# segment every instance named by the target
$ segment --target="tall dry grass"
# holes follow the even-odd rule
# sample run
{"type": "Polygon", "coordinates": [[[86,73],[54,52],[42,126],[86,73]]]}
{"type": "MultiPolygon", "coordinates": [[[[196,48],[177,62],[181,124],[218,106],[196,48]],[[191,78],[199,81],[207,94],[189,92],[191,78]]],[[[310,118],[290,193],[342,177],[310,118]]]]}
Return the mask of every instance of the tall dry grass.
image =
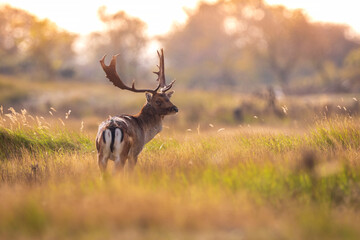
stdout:
{"type": "Polygon", "coordinates": [[[17,113],[12,109],[10,115],[1,114],[0,139],[1,143],[0,178],[0,237],[4,239],[203,239],[358,239],[360,235],[359,222],[360,193],[359,138],[360,134],[359,119],[349,117],[322,121],[303,133],[290,130],[276,130],[254,127],[223,129],[212,128],[208,131],[180,131],[167,129],[148,144],[140,155],[139,163],[133,173],[126,172],[112,177],[111,170],[105,178],[101,177],[97,166],[95,149],[93,143],[94,134],[70,130],[57,119],[44,119],[32,117],[25,112],[17,113]],[[56,126],[49,122],[60,122],[56,126]]]}

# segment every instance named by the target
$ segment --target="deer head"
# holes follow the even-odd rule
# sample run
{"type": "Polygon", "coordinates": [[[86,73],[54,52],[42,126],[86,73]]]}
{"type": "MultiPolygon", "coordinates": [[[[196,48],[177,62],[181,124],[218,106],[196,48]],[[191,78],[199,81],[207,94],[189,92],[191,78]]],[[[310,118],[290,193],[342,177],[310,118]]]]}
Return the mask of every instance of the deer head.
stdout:
{"type": "Polygon", "coordinates": [[[159,59],[158,71],[154,72],[157,76],[158,86],[154,90],[150,89],[139,89],[135,88],[135,82],[133,82],[131,87],[127,86],[120,78],[116,70],[116,57],[119,55],[114,55],[109,65],[107,65],[104,63],[106,55],[99,61],[105,73],[107,78],[112,82],[114,86],[121,88],[119,89],[127,90],[133,92],[145,92],[146,94],[147,104],[153,108],[157,114],[164,116],[178,112],[178,108],[169,101],[174,91],[167,92],[171,88],[175,81],[174,79],[170,84],[166,85],[164,66],[164,59],[163,48],[160,53],[158,50],[157,52],[159,59]]]}

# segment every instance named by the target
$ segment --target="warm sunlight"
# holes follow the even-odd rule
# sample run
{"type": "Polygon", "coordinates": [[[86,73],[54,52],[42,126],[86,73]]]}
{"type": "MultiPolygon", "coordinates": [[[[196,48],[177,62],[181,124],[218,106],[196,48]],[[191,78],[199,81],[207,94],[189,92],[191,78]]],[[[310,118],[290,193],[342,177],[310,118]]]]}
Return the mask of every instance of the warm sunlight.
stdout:
{"type": "MultiPolygon", "coordinates": [[[[148,24],[148,32],[150,35],[163,34],[170,30],[173,23],[176,22],[180,23],[185,21],[186,15],[184,8],[194,8],[200,0],[178,0],[174,1],[158,0],[149,1],[143,0],[122,1],[102,0],[84,1],[54,0],[50,1],[42,0],[35,0],[31,1],[25,0],[0,0],[0,3],[8,3],[12,5],[26,10],[42,18],[48,18],[59,26],[73,32],[82,34],[86,34],[95,30],[99,30],[103,27],[97,16],[97,9],[104,5],[108,7],[108,12],[112,13],[120,10],[124,10],[129,14],[140,18],[148,24]]],[[[359,3],[353,0],[333,1],[321,0],[313,1],[291,0],[266,0],[270,4],[281,4],[291,8],[303,8],[312,19],[316,21],[327,21],[339,23],[345,23],[353,27],[355,31],[360,32],[360,16],[358,12],[359,3]]]]}
{"type": "Polygon", "coordinates": [[[49,0],[0,0],[0,239],[47,240],[57,239],[186,240],[190,239],[213,240],[255,239],[264,240],[292,239],[360,240],[360,29],[359,0],[49,0]]]}
{"type": "Polygon", "coordinates": [[[102,25],[97,16],[97,11],[100,6],[107,6],[108,13],[113,13],[122,10],[133,16],[140,18],[148,24],[148,31],[150,35],[162,34],[168,32],[174,22],[184,22],[186,18],[186,14],[183,8],[194,8],[199,0],[166,1],[162,0],[145,1],[143,0],[122,1],[102,0],[83,1],[55,0],[50,1],[38,0],[29,1],[27,0],[0,0],[0,3],[8,3],[13,6],[27,10],[41,18],[47,18],[54,22],[59,26],[69,31],[82,34],[86,34],[101,29],[102,25]]]}
{"type": "Polygon", "coordinates": [[[328,22],[341,23],[349,25],[357,32],[360,32],[360,16],[359,11],[360,3],[359,1],[349,0],[335,1],[337,0],[328,1],[330,0],[315,0],[317,1],[309,0],[266,0],[267,3],[272,4],[284,5],[289,8],[293,9],[300,8],[304,9],[306,13],[310,16],[312,20],[317,21],[328,22]]]}

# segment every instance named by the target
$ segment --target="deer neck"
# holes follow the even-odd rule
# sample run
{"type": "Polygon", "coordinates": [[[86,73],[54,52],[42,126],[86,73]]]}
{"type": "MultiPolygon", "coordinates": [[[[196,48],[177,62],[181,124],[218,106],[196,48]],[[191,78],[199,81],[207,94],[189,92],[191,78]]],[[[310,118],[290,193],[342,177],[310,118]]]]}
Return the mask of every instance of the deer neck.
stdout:
{"type": "Polygon", "coordinates": [[[150,104],[146,104],[142,109],[137,115],[136,117],[138,118],[139,122],[141,122],[144,132],[145,143],[149,142],[149,141],[155,137],[155,135],[159,133],[162,129],[162,122],[163,116],[157,114],[155,110],[150,104]]]}

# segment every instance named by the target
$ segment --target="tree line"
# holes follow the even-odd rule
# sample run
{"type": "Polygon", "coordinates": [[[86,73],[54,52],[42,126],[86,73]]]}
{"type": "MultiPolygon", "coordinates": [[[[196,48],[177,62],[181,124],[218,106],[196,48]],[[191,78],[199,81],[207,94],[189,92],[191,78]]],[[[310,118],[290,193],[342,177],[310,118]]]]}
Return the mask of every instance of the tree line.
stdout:
{"type": "Polygon", "coordinates": [[[83,79],[92,79],[104,76],[97,62],[105,53],[109,55],[119,53],[118,68],[124,79],[154,79],[148,73],[150,68],[145,53],[150,43],[156,39],[165,50],[167,74],[169,78],[181,79],[177,84],[187,88],[198,88],[207,89],[230,88],[242,91],[254,89],[261,85],[280,85],[286,92],[337,91],[360,91],[360,39],[349,26],[331,23],[312,22],[302,10],[291,10],[284,7],[268,5],[261,0],[220,0],[212,3],[201,2],[195,10],[187,10],[188,20],[183,24],[174,26],[169,33],[151,39],[146,33],[146,24],[140,19],[128,15],[122,11],[112,14],[107,13],[105,6],[99,9],[98,15],[104,26],[103,31],[91,33],[84,41],[85,49],[80,53],[74,51],[74,45],[79,37],[60,28],[48,20],[41,20],[27,12],[5,5],[0,8],[0,74],[14,74],[23,73],[46,79],[77,77],[83,79]]]}
{"type": "Polygon", "coordinates": [[[72,68],[74,57],[73,44],[76,38],[76,35],[60,29],[53,23],[47,19],[41,20],[29,13],[19,9],[13,8],[8,5],[5,5],[0,8],[0,73],[5,74],[25,73],[35,75],[40,78],[49,77],[59,73],[65,76],[71,75],[73,70],[72,68]]]}

